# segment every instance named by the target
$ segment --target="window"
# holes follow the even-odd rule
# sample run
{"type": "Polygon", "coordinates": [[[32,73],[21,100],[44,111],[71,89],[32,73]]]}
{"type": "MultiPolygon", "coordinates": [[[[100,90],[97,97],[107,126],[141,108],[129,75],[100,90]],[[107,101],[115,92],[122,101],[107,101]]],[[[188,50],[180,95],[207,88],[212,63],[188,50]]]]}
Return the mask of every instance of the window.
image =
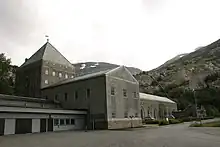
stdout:
{"type": "Polygon", "coordinates": [[[90,98],[90,89],[87,89],[87,98],[90,98]]]}
{"type": "Polygon", "coordinates": [[[75,125],[75,119],[71,119],[71,125],[75,125]]]}
{"type": "Polygon", "coordinates": [[[56,72],[54,70],[52,73],[52,76],[56,76],[56,72]]]}
{"type": "Polygon", "coordinates": [[[112,114],[112,118],[115,118],[116,117],[116,113],[113,112],[112,114]]]}
{"type": "Polygon", "coordinates": [[[127,97],[127,90],[125,89],[123,89],[123,96],[126,97],[127,97]]]}
{"type": "Polygon", "coordinates": [[[132,93],[135,94],[133,96],[134,98],[138,98],[139,96],[137,92],[132,93]]]}
{"type": "Polygon", "coordinates": [[[68,74],[65,74],[65,78],[68,79],[68,74]]]}
{"type": "Polygon", "coordinates": [[[45,80],[45,84],[48,84],[48,80],[45,80]]]}
{"type": "Polygon", "coordinates": [[[128,112],[124,112],[124,118],[128,118],[128,112]]]}
{"type": "Polygon", "coordinates": [[[62,73],[59,73],[59,77],[61,78],[62,77],[62,73]]]}
{"type": "Polygon", "coordinates": [[[55,98],[55,100],[58,100],[58,95],[56,93],[55,98]]]}
{"type": "Polygon", "coordinates": [[[113,87],[111,87],[111,95],[115,95],[115,88],[113,87]]]}
{"type": "Polygon", "coordinates": [[[75,98],[77,101],[78,97],[78,93],[79,92],[75,91],[75,98]]]}
{"type": "Polygon", "coordinates": [[[70,125],[70,119],[66,119],[66,125],[70,125]]]}
{"type": "Polygon", "coordinates": [[[46,69],[45,72],[46,75],[50,74],[49,73],[48,69],[46,69]]]}
{"type": "Polygon", "coordinates": [[[135,113],[135,117],[137,118],[138,117],[138,113],[135,113]]]}
{"type": "Polygon", "coordinates": [[[55,126],[59,125],[59,119],[54,119],[54,124],[55,126]]]}
{"type": "Polygon", "coordinates": [[[66,92],[64,95],[65,101],[67,101],[68,94],[66,92]]]}
{"type": "Polygon", "coordinates": [[[60,125],[65,125],[65,120],[64,119],[60,119],[60,125]]]}
{"type": "Polygon", "coordinates": [[[73,74],[71,77],[72,78],[74,78],[73,74]]]}

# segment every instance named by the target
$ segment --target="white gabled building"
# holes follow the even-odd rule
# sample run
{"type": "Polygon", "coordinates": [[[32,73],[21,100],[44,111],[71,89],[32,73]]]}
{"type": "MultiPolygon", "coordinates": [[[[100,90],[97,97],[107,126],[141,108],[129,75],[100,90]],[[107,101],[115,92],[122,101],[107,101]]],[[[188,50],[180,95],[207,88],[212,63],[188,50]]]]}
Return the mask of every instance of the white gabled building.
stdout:
{"type": "Polygon", "coordinates": [[[141,109],[141,115],[142,119],[146,118],[146,117],[158,120],[161,119],[167,118],[171,118],[173,117],[172,112],[177,111],[177,104],[173,101],[165,97],[162,97],[154,95],[142,93],[140,93],[141,109]]]}

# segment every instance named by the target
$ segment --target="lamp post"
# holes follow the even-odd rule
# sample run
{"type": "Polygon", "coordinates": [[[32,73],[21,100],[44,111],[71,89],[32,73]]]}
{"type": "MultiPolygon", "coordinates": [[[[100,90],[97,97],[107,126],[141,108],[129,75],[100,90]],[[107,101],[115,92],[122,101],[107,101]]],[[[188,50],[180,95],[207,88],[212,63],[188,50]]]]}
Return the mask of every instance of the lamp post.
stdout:
{"type": "Polygon", "coordinates": [[[196,116],[197,119],[198,117],[197,104],[197,99],[195,93],[195,89],[191,89],[193,90],[193,95],[195,103],[196,116]]]}

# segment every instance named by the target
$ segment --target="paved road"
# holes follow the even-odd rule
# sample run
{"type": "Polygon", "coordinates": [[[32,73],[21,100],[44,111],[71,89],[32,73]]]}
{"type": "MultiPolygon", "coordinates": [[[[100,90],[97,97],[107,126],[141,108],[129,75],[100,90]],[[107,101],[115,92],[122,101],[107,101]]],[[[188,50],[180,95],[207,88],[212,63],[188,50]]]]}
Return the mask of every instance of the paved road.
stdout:
{"type": "Polygon", "coordinates": [[[146,128],[130,130],[116,131],[106,131],[84,132],[66,132],[52,133],[34,134],[18,135],[4,136],[0,137],[0,147],[63,147],[122,147],[220,147],[220,128],[188,128],[189,122],[184,124],[172,125],[162,127],[146,128]]]}

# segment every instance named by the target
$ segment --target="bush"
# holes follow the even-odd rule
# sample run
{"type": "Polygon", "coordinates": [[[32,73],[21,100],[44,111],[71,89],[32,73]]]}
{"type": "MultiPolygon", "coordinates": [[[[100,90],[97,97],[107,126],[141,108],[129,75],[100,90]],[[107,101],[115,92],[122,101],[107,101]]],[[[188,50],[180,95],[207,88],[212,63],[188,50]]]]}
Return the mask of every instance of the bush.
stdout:
{"type": "Polygon", "coordinates": [[[159,123],[160,126],[165,125],[169,125],[169,122],[165,120],[160,120],[159,123]]]}
{"type": "Polygon", "coordinates": [[[159,121],[157,120],[145,120],[144,123],[147,124],[159,124],[159,121]]]}
{"type": "Polygon", "coordinates": [[[177,119],[169,119],[169,124],[175,124],[182,123],[182,121],[177,119]]]}

